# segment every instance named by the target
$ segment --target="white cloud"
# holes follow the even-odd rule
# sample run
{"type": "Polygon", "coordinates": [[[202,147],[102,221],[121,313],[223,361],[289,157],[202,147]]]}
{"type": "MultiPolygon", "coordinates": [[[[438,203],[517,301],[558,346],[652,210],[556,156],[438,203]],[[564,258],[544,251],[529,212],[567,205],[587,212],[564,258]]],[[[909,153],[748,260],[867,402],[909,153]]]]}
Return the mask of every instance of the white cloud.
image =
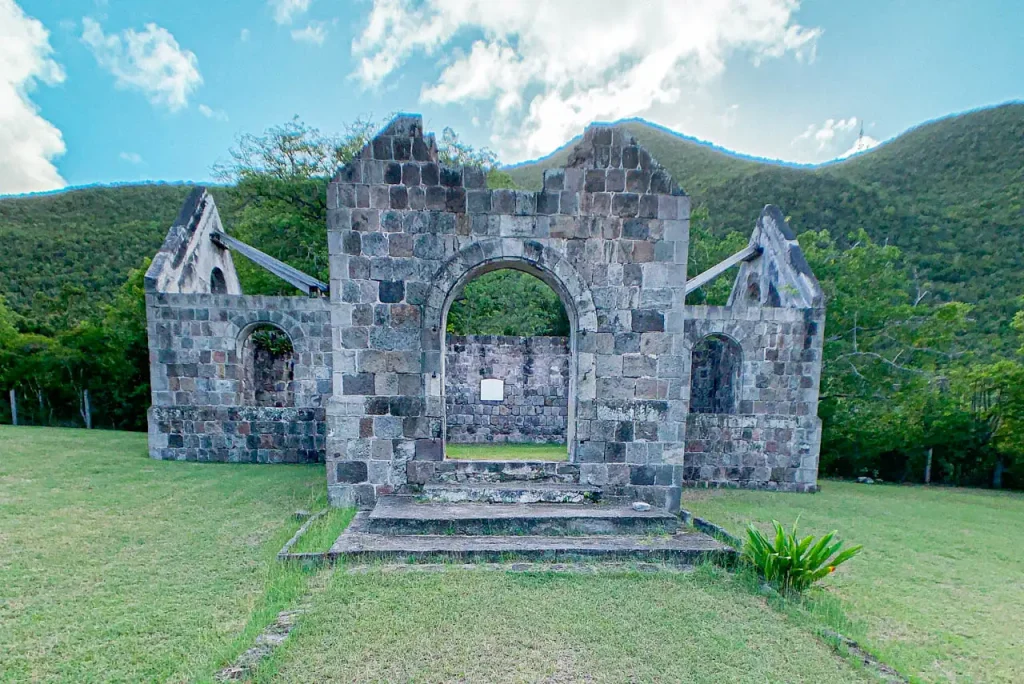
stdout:
{"type": "Polygon", "coordinates": [[[140,165],[143,161],[142,157],[138,153],[132,152],[122,152],[119,154],[119,158],[129,163],[135,165],[140,165]]]}
{"type": "Polygon", "coordinates": [[[324,22],[316,21],[312,21],[304,29],[295,29],[290,32],[293,40],[300,42],[304,42],[316,45],[322,45],[326,39],[327,33],[327,29],[324,22]]]}
{"type": "Polygon", "coordinates": [[[871,136],[863,134],[863,123],[856,116],[843,119],[828,119],[822,124],[811,124],[792,141],[791,145],[798,150],[802,150],[801,161],[819,162],[835,159],[842,159],[877,146],[880,142],[871,136]],[[846,149],[841,154],[837,151],[846,149]]]}
{"type": "Polygon", "coordinates": [[[189,97],[203,82],[195,54],[181,48],[172,33],[150,22],[141,33],[128,28],[120,34],[105,35],[98,22],[86,16],[83,20],[82,40],[91,49],[100,65],[115,75],[117,87],[138,89],[146,94],[151,103],[175,111],[187,106],[189,97]]]}
{"type": "Polygon", "coordinates": [[[60,130],[41,116],[38,107],[30,100],[30,93],[39,84],[55,85],[65,81],[65,74],[61,66],[52,58],[53,50],[49,42],[49,33],[41,22],[26,15],[13,0],[0,0],[0,193],[11,194],[57,189],[67,185],[51,161],[65,152],[66,147],[60,130]]]}
{"type": "Polygon", "coordinates": [[[732,128],[736,124],[740,107],[739,104],[734,103],[727,107],[721,117],[721,124],[724,129],[732,128]]]}
{"type": "Polygon", "coordinates": [[[251,34],[249,28],[243,28],[240,32],[239,38],[241,42],[247,42],[249,39],[251,34]]]}
{"type": "Polygon", "coordinates": [[[591,0],[583,11],[570,3],[535,0],[496,3],[491,0],[376,0],[361,34],[353,41],[352,52],[360,60],[354,76],[367,87],[375,87],[415,56],[447,55],[439,78],[422,89],[421,100],[441,104],[463,103],[472,100],[493,101],[492,136],[504,141],[499,151],[507,162],[549,152],[576,134],[590,121],[643,115],[656,106],[683,106],[689,95],[721,78],[728,60],[738,56],[756,62],[789,54],[811,62],[821,29],[800,26],[793,19],[800,0],[646,0],[642,2],[591,0]],[[483,34],[466,53],[453,50],[451,43],[468,32],[483,34]]]}
{"type": "Polygon", "coordinates": [[[281,25],[290,24],[294,18],[307,12],[311,4],[312,0],[268,0],[268,4],[272,9],[274,20],[277,24],[281,25]]]}
{"type": "Polygon", "coordinates": [[[794,139],[793,144],[800,144],[806,141],[812,141],[817,147],[817,151],[824,151],[831,147],[838,137],[842,139],[847,135],[857,130],[858,120],[855,116],[844,119],[827,119],[822,125],[812,124],[808,126],[806,130],[794,139]]]}
{"type": "Polygon", "coordinates": [[[216,110],[205,104],[198,104],[198,111],[205,117],[216,121],[225,122],[229,120],[228,114],[223,110],[216,110]]]}

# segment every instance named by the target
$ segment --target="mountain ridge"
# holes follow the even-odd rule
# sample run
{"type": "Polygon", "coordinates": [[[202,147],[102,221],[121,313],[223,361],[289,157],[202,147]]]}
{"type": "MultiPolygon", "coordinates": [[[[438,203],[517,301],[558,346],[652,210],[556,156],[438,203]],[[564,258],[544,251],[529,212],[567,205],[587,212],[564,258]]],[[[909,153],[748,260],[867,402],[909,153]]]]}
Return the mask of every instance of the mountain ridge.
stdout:
{"type": "MultiPolygon", "coordinates": [[[[974,304],[984,346],[1003,347],[1010,338],[1009,321],[1024,290],[1024,270],[1017,265],[1024,248],[1024,121],[1024,103],[1013,102],[923,123],[871,150],[840,161],[807,166],[751,158],[640,120],[622,122],[694,199],[694,205],[708,209],[708,226],[714,234],[749,233],[764,204],[780,205],[797,233],[826,229],[841,242],[862,227],[876,240],[895,244],[905,251],[907,262],[940,301],[955,299],[974,304]]],[[[84,310],[108,301],[124,277],[157,249],[192,184],[176,182],[85,187],[61,192],[0,198],[0,292],[14,311],[32,321],[65,314],[68,298],[78,298],[84,310]]],[[[544,158],[505,169],[520,188],[539,189],[543,169],[563,163],[572,142],[544,158]]],[[[234,210],[229,187],[213,188],[226,225],[230,226],[234,210]]]]}

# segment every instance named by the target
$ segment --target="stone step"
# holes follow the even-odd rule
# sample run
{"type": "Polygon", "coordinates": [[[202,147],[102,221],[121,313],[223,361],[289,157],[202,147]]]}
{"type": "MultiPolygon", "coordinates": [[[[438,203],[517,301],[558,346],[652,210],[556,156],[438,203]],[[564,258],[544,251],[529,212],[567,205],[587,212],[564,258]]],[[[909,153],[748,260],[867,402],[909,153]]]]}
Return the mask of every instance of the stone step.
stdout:
{"type": "Polygon", "coordinates": [[[604,561],[639,561],[693,564],[706,560],[728,563],[736,557],[735,550],[707,535],[687,527],[669,535],[644,536],[628,535],[549,536],[453,535],[389,535],[375,534],[368,531],[369,512],[359,512],[348,529],[341,535],[328,552],[329,559],[351,562],[486,562],[533,561],[556,562],[597,560],[604,561]]]}
{"type": "Polygon", "coordinates": [[[603,500],[601,487],[568,483],[534,482],[515,481],[478,484],[461,484],[455,483],[425,484],[415,497],[422,501],[445,503],[485,503],[502,504],[562,503],[571,504],[595,503],[603,500]]]}
{"type": "Polygon", "coordinates": [[[445,460],[443,461],[430,463],[431,475],[423,482],[436,484],[491,483],[516,481],[536,483],[540,482],[574,484],[579,483],[580,473],[579,465],[562,461],[473,461],[445,460]]]}
{"type": "Polygon", "coordinates": [[[560,504],[421,503],[409,496],[380,497],[368,517],[368,533],[393,535],[589,535],[612,534],[671,534],[679,528],[679,518],[661,509],[637,511],[626,505],[560,504]]]}

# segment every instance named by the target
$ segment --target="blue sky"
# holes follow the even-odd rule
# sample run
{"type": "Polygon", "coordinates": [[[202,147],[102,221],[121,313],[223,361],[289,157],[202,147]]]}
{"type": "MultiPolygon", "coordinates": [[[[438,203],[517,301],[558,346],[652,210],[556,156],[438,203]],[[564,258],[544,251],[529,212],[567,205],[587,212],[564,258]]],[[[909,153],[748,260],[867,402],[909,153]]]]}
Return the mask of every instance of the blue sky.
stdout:
{"type": "Polygon", "coordinates": [[[619,0],[515,0],[511,2],[415,0],[0,0],[0,194],[57,189],[69,185],[147,180],[207,180],[238,134],[259,132],[296,115],[327,132],[339,131],[357,117],[383,118],[397,111],[422,112],[429,131],[452,125],[470,144],[492,147],[507,163],[536,158],[581,132],[587,121],[639,117],[745,154],[808,163],[831,160],[851,150],[863,125],[868,145],[943,115],[1024,97],[1024,3],[1019,0],[648,0],[630,3],[619,0]]]}

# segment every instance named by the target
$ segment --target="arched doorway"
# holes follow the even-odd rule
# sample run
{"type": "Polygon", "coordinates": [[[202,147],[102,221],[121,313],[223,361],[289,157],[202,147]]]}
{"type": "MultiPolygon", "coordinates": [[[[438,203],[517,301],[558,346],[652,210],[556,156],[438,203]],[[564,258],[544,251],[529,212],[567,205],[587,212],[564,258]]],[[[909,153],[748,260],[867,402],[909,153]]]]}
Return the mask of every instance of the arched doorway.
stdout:
{"type": "Polygon", "coordinates": [[[450,303],[446,324],[444,376],[446,457],[459,459],[478,458],[487,459],[566,460],[571,357],[569,317],[558,294],[541,279],[521,269],[507,267],[481,273],[468,280],[450,303]]]}
{"type": "Polygon", "coordinates": [[[295,406],[295,385],[294,378],[295,352],[291,338],[284,330],[270,323],[258,323],[244,329],[240,337],[239,352],[241,375],[242,405],[285,408],[295,406]]]}
{"type": "Polygon", "coordinates": [[[443,399],[444,417],[442,431],[446,458],[479,458],[491,460],[510,460],[518,449],[524,460],[571,460],[574,446],[580,369],[578,354],[579,319],[575,299],[561,279],[534,261],[519,258],[503,258],[481,263],[456,278],[443,302],[438,329],[441,374],[438,386],[443,399]],[[502,445],[491,459],[487,446],[502,445]],[[532,449],[525,445],[545,445],[545,449],[532,449]]]}

